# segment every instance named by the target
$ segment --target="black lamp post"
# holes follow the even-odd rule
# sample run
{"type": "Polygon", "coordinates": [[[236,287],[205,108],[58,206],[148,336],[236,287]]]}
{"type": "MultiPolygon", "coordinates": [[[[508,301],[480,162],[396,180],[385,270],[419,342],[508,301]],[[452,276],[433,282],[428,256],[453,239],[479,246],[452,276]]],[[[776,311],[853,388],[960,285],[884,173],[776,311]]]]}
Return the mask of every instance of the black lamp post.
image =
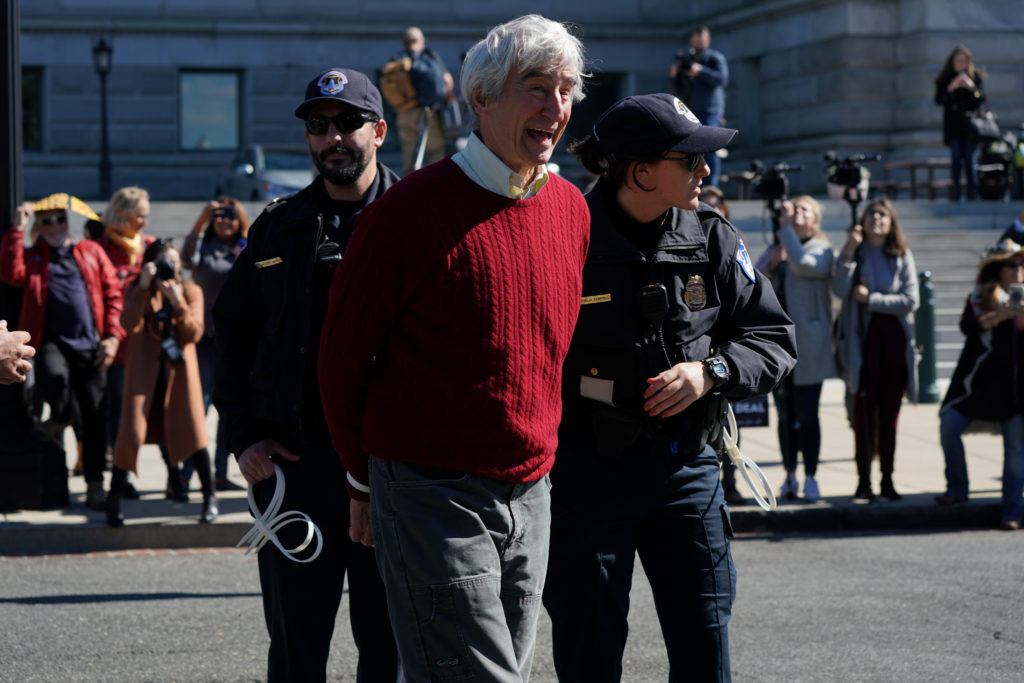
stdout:
{"type": "Polygon", "coordinates": [[[100,194],[102,199],[107,199],[111,194],[111,166],[109,150],[106,79],[111,69],[112,55],[112,48],[102,37],[99,42],[93,46],[92,51],[95,69],[100,78],[101,92],[101,157],[99,166],[100,178],[100,194]]]}

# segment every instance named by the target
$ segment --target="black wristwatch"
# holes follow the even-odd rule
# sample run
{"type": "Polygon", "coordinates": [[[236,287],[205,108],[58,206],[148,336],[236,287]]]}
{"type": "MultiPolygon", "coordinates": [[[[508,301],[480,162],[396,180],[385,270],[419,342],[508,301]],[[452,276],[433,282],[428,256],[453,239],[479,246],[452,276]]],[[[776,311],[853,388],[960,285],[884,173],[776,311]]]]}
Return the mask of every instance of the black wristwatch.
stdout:
{"type": "Polygon", "coordinates": [[[712,356],[703,360],[704,365],[706,366],[714,381],[714,386],[713,391],[719,391],[728,383],[731,378],[731,374],[728,363],[721,356],[712,356]]]}

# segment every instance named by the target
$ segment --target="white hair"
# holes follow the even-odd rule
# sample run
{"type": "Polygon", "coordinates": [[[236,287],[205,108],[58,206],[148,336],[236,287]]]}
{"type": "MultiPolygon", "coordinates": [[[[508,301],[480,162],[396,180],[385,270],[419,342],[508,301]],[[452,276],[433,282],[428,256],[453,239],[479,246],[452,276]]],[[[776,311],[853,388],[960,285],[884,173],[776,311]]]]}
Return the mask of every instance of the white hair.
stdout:
{"type": "Polygon", "coordinates": [[[572,93],[573,103],[584,99],[583,79],[590,75],[584,72],[583,44],[569,32],[567,25],[553,21],[536,14],[522,16],[492,28],[485,37],[470,49],[462,66],[460,84],[463,97],[470,102],[478,95],[486,99],[497,99],[501,94],[508,78],[514,72],[547,71],[552,68],[572,71],[575,81],[572,93]]]}

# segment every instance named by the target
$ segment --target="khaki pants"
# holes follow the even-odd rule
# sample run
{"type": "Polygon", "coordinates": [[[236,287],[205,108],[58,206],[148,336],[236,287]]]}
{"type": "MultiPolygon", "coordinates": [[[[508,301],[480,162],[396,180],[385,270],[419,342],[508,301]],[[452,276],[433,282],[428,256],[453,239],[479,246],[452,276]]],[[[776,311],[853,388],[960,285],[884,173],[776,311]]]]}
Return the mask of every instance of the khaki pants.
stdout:
{"type": "MultiPolygon", "coordinates": [[[[420,129],[425,111],[423,107],[397,113],[397,123],[403,159],[403,173],[407,174],[413,170],[419,139],[420,129]]],[[[429,110],[428,134],[424,157],[422,166],[442,159],[445,154],[445,150],[443,130],[439,113],[434,110],[429,110]]]]}

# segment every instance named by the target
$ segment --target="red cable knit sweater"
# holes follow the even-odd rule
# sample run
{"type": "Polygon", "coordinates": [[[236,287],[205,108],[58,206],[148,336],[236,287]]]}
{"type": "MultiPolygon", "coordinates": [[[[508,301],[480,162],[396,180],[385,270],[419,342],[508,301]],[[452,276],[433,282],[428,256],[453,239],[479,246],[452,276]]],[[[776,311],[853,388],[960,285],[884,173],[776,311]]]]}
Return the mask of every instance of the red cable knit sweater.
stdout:
{"type": "MultiPolygon", "coordinates": [[[[505,198],[474,184],[450,158],[408,176],[363,210],[332,286],[319,357],[319,384],[333,443],[352,479],[368,486],[368,454],[384,459],[436,466],[512,482],[535,481],[551,469],[561,411],[560,388],[561,365],[568,348],[579,309],[582,273],[589,237],[589,212],[580,192],[565,180],[553,175],[538,195],[522,201],[505,198]]],[[[364,501],[367,495],[349,486],[351,495],[364,501]]]]}

